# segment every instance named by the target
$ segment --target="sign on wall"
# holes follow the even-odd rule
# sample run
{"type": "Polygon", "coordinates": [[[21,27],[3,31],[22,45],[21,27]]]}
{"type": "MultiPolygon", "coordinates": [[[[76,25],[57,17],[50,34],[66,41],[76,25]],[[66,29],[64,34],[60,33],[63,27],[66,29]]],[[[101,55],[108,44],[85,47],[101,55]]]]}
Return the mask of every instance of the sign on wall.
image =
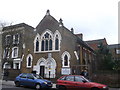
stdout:
{"type": "Polygon", "coordinates": [[[71,74],[71,69],[69,68],[62,68],[61,71],[62,76],[63,75],[67,75],[71,74]]]}
{"type": "Polygon", "coordinates": [[[33,71],[36,71],[37,70],[37,66],[33,66],[33,71]]]}

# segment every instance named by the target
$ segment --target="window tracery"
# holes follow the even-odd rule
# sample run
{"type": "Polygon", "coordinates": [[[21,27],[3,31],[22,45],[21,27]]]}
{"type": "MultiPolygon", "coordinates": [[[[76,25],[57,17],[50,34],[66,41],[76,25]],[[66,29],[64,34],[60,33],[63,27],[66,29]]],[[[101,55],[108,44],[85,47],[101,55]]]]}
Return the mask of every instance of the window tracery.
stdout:
{"type": "Polygon", "coordinates": [[[41,37],[38,33],[36,36],[34,42],[34,49],[35,53],[44,52],[58,51],[60,50],[60,46],[61,36],[58,30],[56,30],[54,34],[49,30],[47,30],[41,34],[41,37]]]}

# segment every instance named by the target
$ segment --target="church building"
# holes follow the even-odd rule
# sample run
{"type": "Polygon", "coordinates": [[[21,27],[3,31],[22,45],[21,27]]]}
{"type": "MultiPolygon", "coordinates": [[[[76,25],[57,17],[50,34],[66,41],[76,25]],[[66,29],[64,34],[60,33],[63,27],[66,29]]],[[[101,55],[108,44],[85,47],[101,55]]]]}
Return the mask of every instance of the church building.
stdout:
{"type": "Polygon", "coordinates": [[[50,12],[51,11],[47,10],[46,14],[37,26],[38,27],[34,28],[24,23],[13,25],[6,27],[3,28],[2,40],[3,52],[2,56],[3,56],[2,62],[2,66],[4,70],[8,68],[10,72],[15,73],[29,73],[33,72],[38,74],[45,78],[57,78],[62,75],[76,74],[80,74],[81,70],[83,69],[87,69],[89,73],[91,73],[94,67],[95,56],[94,51],[87,43],[82,40],[82,34],[74,34],[74,32],[73,28],[70,30],[65,27],[61,18],[58,22],[52,15],[51,17],[50,12]]]}

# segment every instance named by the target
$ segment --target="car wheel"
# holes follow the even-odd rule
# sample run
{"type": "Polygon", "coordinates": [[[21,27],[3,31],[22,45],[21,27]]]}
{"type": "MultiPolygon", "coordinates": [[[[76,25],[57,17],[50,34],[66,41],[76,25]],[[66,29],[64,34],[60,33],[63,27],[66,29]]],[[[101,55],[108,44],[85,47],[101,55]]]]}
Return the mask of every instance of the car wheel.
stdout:
{"type": "Polygon", "coordinates": [[[93,88],[90,90],[99,90],[99,88],[93,88]]]}
{"type": "Polygon", "coordinates": [[[66,90],[66,87],[64,86],[59,86],[58,89],[61,90],[66,90]]]}
{"type": "Polygon", "coordinates": [[[41,85],[40,84],[36,84],[35,88],[37,89],[35,90],[40,90],[41,89],[41,85]]]}
{"type": "Polygon", "coordinates": [[[18,87],[20,86],[20,82],[16,81],[18,82],[15,82],[15,86],[18,87]]]}

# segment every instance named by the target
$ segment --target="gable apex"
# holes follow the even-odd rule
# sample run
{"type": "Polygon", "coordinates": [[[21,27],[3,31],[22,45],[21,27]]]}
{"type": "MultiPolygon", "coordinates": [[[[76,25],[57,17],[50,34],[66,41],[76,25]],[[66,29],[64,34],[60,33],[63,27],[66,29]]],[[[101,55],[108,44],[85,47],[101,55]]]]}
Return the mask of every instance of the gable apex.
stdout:
{"type": "Polygon", "coordinates": [[[38,32],[42,32],[42,31],[47,29],[52,30],[56,31],[54,30],[58,30],[59,26],[59,22],[52,16],[51,17],[50,12],[51,11],[47,10],[46,14],[36,27],[36,31],[38,32]]]}
{"type": "Polygon", "coordinates": [[[50,15],[50,10],[48,9],[46,13],[46,15],[50,15]]]}

